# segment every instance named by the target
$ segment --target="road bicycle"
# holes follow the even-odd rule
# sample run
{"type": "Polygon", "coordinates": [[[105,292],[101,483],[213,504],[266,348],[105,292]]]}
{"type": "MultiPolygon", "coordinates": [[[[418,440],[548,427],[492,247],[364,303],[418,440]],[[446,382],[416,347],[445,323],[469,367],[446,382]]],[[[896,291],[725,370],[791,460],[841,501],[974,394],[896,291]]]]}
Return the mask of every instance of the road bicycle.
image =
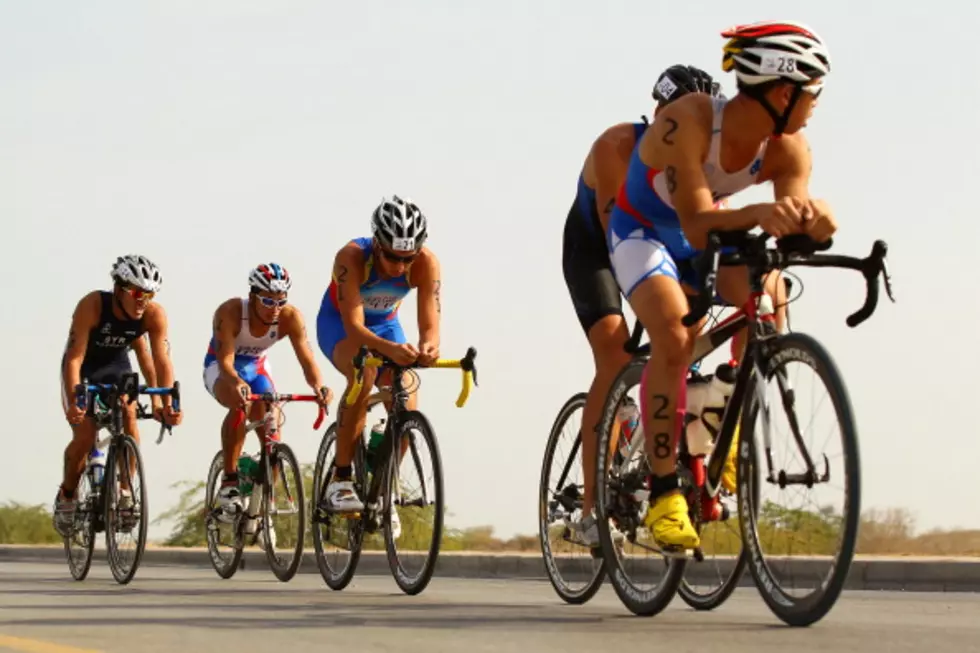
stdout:
{"type": "MultiPolygon", "coordinates": [[[[574,552],[589,549],[587,544],[574,538],[571,525],[582,517],[584,484],[569,479],[572,473],[582,468],[581,460],[577,459],[581,449],[581,431],[577,428],[567,457],[559,452],[565,430],[578,412],[584,411],[588,393],[580,392],[570,397],[558,412],[546,443],[539,485],[539,539],[547,575],[557,594],[569,604],[583,604],[592,598],[604,581],[606,574],[600,548],[592,548],[582,560],[577,560],[574,552]],[[556,480],[551,477],[557,461],[560,465],[556,480]]],[[[714,609],[726,600],[736,585],[744,568],[744,558],[739,554],[730,570],[725,563],[714,573],[698,574],[702,577],[713,575],[721,581],[718,587],[702,594],[692,582],[682,581],[678,592],[690,606],[700,610],[714,609]]],[[[638,423],[639,407],[628,395],[624,400],[627,410],[617,416],[616,425],[622,438],[617,434],[612,438],[617,444],[612,465],[620,466],[642,453],[642,438],[631,445],[632,433],[638,423]]],[[[633,361],[648,359],[649,345],[640,345],[644,331],[641,323],[636,319],[629,339],[623,346],[633,361]]],[[[711,378],[700,373],[701,362],[711,352],[702,348],[689,360],[688,384],[707,383],[711,378]]],[[[706,329],[710,330],[718,323],[721,311],[732,306],[717,296],[706,329]]],[[[784,278],[786,293],[791,294],[793,285],[791,279],[784,278]]],[[[728,516],[728,505],[719,502],[718,508],[704,507],[725,510],[723,522],[728,516]]],[[[689,412],[686,421],[690,423],[700,417],[689,412]]],[[[728,329],[719,333],[727,337],[728,329]]],[[[719,346],[724,341],[716,340],[719,346]]]]}
{"type": "MultiPolygon", "coordinates": [[[[696,529],[725,515],[714,509],[719,497],[724,465],[740,431],[737,448],[737,514],[744,558],[759,592],[773,613],[789,626],[811,625],[826,615],[839,597],[854,554],[860,508],[860,469],[857,430],[850,400],[839,370],[827,350],[813,337],[800,332],[777,334],[772,300],[762,289],[763,275],[793,266],[834,267],[859,271],[865,276],[867,291],[864,306],[845,320],[853,328],[869,318],[878,304],[878,277],[882,277],[889,299],[894,300],[886,263],[887,244],[878,240],[866,258],[817,253],[829,249],[833,242],[816,243],[805,236],[792,236],[777,240],[775,248],[767,248],[768,234],[750,235],[745,232],[712,232],[697,264],[700,287],[682,324],[690,328],[702,319],[714,300],[718,266],[746,266],[751,286],[751,297],[735,314],[695,340],[693,360],[705,357],[747,325],[747,344],[710,453],[699,461],[685,452],[685,437],[679,441],[678,476],[682,493],[687,497],[696,529]],[[819,468],[804,439],[803,430],[809,423],[796,417],[796,392],[784,367],[789,363],[800,363],[811,369],[828,391],[841,436],[843,479],[832,477],[826,453],[819,468]],[[779,509],[759,498],[766,487],[809,489],[832,481],[843,484],[845,505],[840,514],[779,509]],[[830,563],[811,594],[800,596],[782,586],[774,568],[781,562],[804,564],[807,574],[823,559],[830,563]],[[774,461],[773,410],[778,404],[767,397],[766,384],[773,381],[789,426],[792,463],[777,470],[774,461]],[[802,563],[793,553],[797,538],[822,518],[821,553],[802,563]],[[765,535],[788,551],[787,555],[763,553],[761,541],[765,535]]],[[[689,558],[686,552],[665,550],[653,543],[642,523],[649,499],[649,468],[643,455],[638,465],[608,465],[608,458],[596,462],[598,531],[608,575],[621,601],[635,614],[654,615],[665,608],[679,588],[689,558]],[[613,540],[610,519],[634,547],[661,555],[663,576],[655,587],[644,589],[625,570],[613,540]]],[[[598,452],[606,451],[614,434],[615,417],[628,390],[638,385],[649,354],[649,342],[615,379],[600,418],[598,452]]],[[[631,450],[643,451],[645,438],[641,424],[630,441],[631,450]]],[[[694,559],[702,559],[702,551],[694,550],[694,559]]]]}
{"type": "MultiPolygon", "coordinates": [[[[143,462],[139,446],[135,438],[125,430],[123,401],[127,406],[136,402],[136,419],[152,419],[154,414],[138,401],[139,395],[171,396],[174,410],[180,410],[179,381],[169,388],[140,385],[138,373],[123,374],[117,383],[90,384],[83,382],[75,386],[74,399],[78,408],[87,408],[86,416],[96,420],[96,438],[76,489],[76,501],[70,533],[63,541],[71,575],[78,581],[84,580],[89,572],[97,533],[105,531],[108,564],[118,584],[129,584],[138,569],[145,549],[147,528],[147,495],[143,462]],[[135,551],[127,556],[120,540],[136,531],[135,551]],[[103,462],[101,452],[108,441],[108,448],[103,462]],[[100,439],[98,434],[105,429],[109,435],[100,439]],[[134,479],[139,489],[133,490],[134,479]]],[[[171,426],[162,422],[156,444],[161,444],[165,432],[171,432],[171,426]]]]}
{"type": "MultiPolygon", "coordinates": [[[[213,458],[207,478],[205,527],[210,560],[216,572],[223,579],[231,578],[243,564],[244,545],[254,545],[259,539],[273,574],[284,583],[292,579],[301,563],[304,544],[306,515],[305,492],[301,468],[292,449],[280,439],[281,428],[285,421],[284,404],[291,402],[318,402],[318,396],[269,392],[243,394],[247,402],[265,402],[265,418],[245,422],[245,434],[257,431],[261,441],[257,458],[243,451],[239,460],[253,461],[254,470],[238,468],[239,484],[248,503],[232,513],[218,505],[218,495],[224,470],[224,454],[220,448],[213,458]],[[295,516],[297,523],[294,528],[276,528],[279,517],[295,516]],[[290,558],[277,555],[277,548],[281,545],[290,558]],[[223,526],[230,526],[227,536],[222,534],[223,526]],[[231,548],[229,553],[222,552],[222,548],[231,548]]],[[[325,416],[324,406],[318,406],[319,412],[312,429],[318,430],[325,416]]],[[[246,418],[246,411],[240,408],[234,429],[246,418]]]]}
{"type": "MultiPolygon", "coordinates": [[[[366,347],[361,347],[353,359],[354,381],[345,399],[347,406],[352,405],[361,392],[364,366],[391,370],[392,385],[369,396],[368,410],[380,403],[390,403],[384,435],[375,452],[370,451],[363,432],[357,442],[352,466],[354,486],[365,507],[361,513],[338,513],[326,509],[326,492],[334,473],[334,456],[331,452],[337,443],[337,423],[330,424],[322,439],[315,466],[313,490],[313,542],[320,573],[331,590],[343,590],[352,579],[359,561],[365,537],[382,529],[389,567],[398,586],[405,594],[414,595],[424,590],[433,575],[442,537],[444,508],[442,463],[435,432],[430,422],[421,411],[405,408],[409,395],[421,385],[419,375],[411,370],[422,367],[418,364],[400,365],[383,356],[369,355],[366,347]],[[420,485],[417,498],[408,499],[401,463],[406,453],[410,454],[411,468],[404,471],[416,474],[420,485]],[[331,562],[324,547],[330,543],[349,553],[345,562],[331,562]],[[432,471],[430,480],[426,480],[420,447],[427,448],[432,471]],[[398,509],[398,523],[400,532],[392,532],[392,511],[398,509]],[[414,574],[405,568],[413,561],[421,564],[414,574]],[[406,372],[415,379],[414,385],[404,383],[406,372]]],[[[455,405],[463,407],[477,378],[475,363],[476,349],[470,347],[463,359],[439,359],[429,367],[462,369],[462,388],[455,405]]]]}

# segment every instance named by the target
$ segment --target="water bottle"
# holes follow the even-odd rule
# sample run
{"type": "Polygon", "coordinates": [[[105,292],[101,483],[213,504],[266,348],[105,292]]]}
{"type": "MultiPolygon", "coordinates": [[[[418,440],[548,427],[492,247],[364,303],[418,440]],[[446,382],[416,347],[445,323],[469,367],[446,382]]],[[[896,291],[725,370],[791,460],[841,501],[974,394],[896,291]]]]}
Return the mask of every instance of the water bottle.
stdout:
{"type": "Polygon", "coordinates": [[[239,481],[239,491],[242,496],[248,496],[252,494],[254,481],[258,474],[258,461],[247,454],[242,454],[238,461],[237,470],[239,481]]]}
{"type": "Polygon", "coordinates": [[[93,445],[88,457],[87,465],[91,468],[95,485],[98,486],[103,483],[106,454],[103,448],[99,448],[97,445],[93,445]]]}
{"type": "Polygon", "coordinates": [[[369,438],[366,459],[367,471],[373,471],[376,455],[384,435],[386,419],[381,417],[378,422],[372,427],[369,438]]]}
{"type": "Polygon", "coordinates": [[[687,388],[687,412],[690,420],[686,427],[687,444],[689,453],[694,456],[706,455],[710,453],[715,439],[720,430],[725,408],[734,387],[736,372],[731,364],[726,363],[718,366],[713,377],[689,381],[687,388]]]}
{"type": "Polygon", "coordinates": [[[639,424],[640,412],[638,405],[630,397],[626,397],[624,403],[617,412],[617,420],[620,425],[621,431],[621,441],[625,444],[630,443],[633,435],[639,424]]]}

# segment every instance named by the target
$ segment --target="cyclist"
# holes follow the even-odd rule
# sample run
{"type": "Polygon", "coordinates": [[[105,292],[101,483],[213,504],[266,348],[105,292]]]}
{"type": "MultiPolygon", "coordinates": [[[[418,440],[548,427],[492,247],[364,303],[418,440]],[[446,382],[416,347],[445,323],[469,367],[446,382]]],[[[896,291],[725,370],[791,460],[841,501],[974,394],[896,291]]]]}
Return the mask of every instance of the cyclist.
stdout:
{"type": "MultiPolygon", "coordinates": [[[[321,375],[308,339],[303,315],[295,305],[287,304],[292,281],[287,270],[276,263],[258,264],[248,276],[250,291],[246,298],[235,297],[220,303],[213,316],[213,333],[204,361],[203,377],[205,388],[218,403],[228,409],[221,430],[224,471],[217,497],[218,504],[229,517],[242,508],[237,465],[245,440],[244,421],[236,426],[239,410],[247,410],[250,420],[261,420],[267,415],[264,402],[249,403],[246,398],[249,393],[275,392],[266,353],[277,342],[288,336],[307,382],[319,399],[319,404],[326,409],[332,398],[332,391],[322,382],[321,375]]],[[[259,427],[259,439],[265,435],[264,427],[259,427]]]]}
{"type": "MultiPolygon", "coordinates": [[[[563,240],[563,273],[574,308],[593,353],[595,373],[585,404],[582,421],[582,458],[584,475],[583,518],[571,525],[573,536],[580,543],[593,547],[599,547],[598,532],[592,512],[594,505],[595,430],[606,394],[614,378],[630,359],[624,348],[629,336],[623,312],[619,288],[612,270],[604,235],[617,191],[625,179],[631,152],[648,126],[645,117],[643,122],[617,124],[606,129],[593,143],[578,179],[578,190],[565,222],[563,240]]],[[[713,96],[719,93],[720,85],[707,73],[693,66],[675,65],[663,71],[653,87],[652,95],[657,104],[653,113],[654,118],[670,103],[689,93],[708,93],[713,96]]]]}
{"type": "MultiPolygon", "coordinates": [[[[813,110],[831,61],[824,43],[812,30],[793,22],[766,22],[735,27],[721,34],[728,39],[723,48],[722,70],[736,73],[738,93],[730,100],[691,93],[665,108],[634,150],[625,182],[618,195],[607,230],[611,260],[618,283],[655,345],[641,383],[643,421],[652,471],[651,506],[644,521],[658,543],[667,550],[698,547],[699,539],[690,522],[686,501],[678,494],[675,470],[676,440],[682,426],[686,369],[694,337],[702,326],[684,329],[681,319],[689,309],[684,287],[695,284],[690,264],[711,229],[750,229],[758,226],[775,237],[804,232],[819,241],[826,240],[837,228],[827,203],[810,198],[808,187],[811,164],[809,148],[801,131],[813,110]],[[775,201],[733,209],[718,208],[717,202],[754,184],[772,181],[775,201]]],[[[729,303],[740,306],[750,297],[745,270],[725,267],[718,272],[718,293],[729,303]]],[[[777,306],[785,300],[774,274],[764,281],[777,306]]],[[[777,326],[781,329],[785,311],[778,311],[777,326]]],[[[744,350],[744,342],[735,350],[737,360],[744,350]]]]}
{"type": "MultiPolygon", "coordinates": [[[[417,362],[424,367],[439,358],[441,302],[441,279],[439,259],[424,244],[427,238],[427,220],[419,207],[410,200],[395,196],[383,199],[373,212],[371,220],[372,237],[354,238],[336,253],[331,283],[323,296],[317,322],[318,341],[322,352],[347,379],[345,394],[350,390],[353,378],[353,358],[362,344],[402,366],[417,362]],[[418,320],[419,344],[417,348],[408,342],[398,318],[399,304],[412,288],[418,289],[418,320]]],[[[342,400],[338,415],[338,437],[335,464],[336,472],[326,490],[326,510],[345,513],[361,511],[364,507],[351,481],[351,465],[356,439],[365,426],[367,401],[372,385],[384,386],[392,382],[388,372],[377,378],[372,368],[365,368],[361,393],[354,404],[348,407],[342,400]]],[[[400,530],[400,519],[392,509],[392,529],[396,537],[400,530]]],[[[406,404],[409,410],[416,409],[417,397],[413,391],[406,404]]]]}
{"type": "MultiPolygon", "coordinates": [[[[72,440],[65,449],[63,479],[56,496],[53,514],[54,527],[64,537],[70,536],[75,505],[75,492],[88,454],[95,445],[97,430],[94,418],[86,416],[87,408],[77,406],[74,399],[75,386],[83,381],[94,384],[115,383],[132,370],[128,352],[134,350],[146,385],[171,387],[174,380],[168,332],[168,320],[164,307],[152,300],[162,285],[162,276],[157,266],[144,256],[133,254],[118,257],[109,273],[114,283],[111,291],[91,291],[76,304],[61,364],[61,395],[62,407],[73,432],[72,440]]],[[[153,416],[171,425],[180,424],[182,413],[174,411],[170,397],[152,396],[153,416]]],[[[124,429],[139,443],[139,431],[136,416],[136,405],[125,403],[124,429]]],[[[121,490],[121,508],[132,507],[130,489],[121,490]]]]}

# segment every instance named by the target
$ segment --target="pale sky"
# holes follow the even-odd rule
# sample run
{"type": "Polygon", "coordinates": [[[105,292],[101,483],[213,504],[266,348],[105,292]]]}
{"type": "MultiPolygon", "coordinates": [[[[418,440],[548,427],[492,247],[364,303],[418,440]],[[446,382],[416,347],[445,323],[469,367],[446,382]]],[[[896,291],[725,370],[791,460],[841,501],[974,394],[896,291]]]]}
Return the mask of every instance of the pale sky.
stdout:
{"type": "MultiPolygon", "coordinates": [[[[155,517],[176,502],[175,481],[204,478],[220,442],[222,410],[203,388],[202,367],[213,310],[222,300],[247,293],[247,271],[258,262],[277,261],[295,277],[291,298],[305,314],[324,378],[340,394],[344,383],[315,345],[315,317],[335,253],[348,239],[369,234],[369,215],[383,195],[398,193],[416,200],[430,218],[430,246],[441,260],[444,280],[442,354],[454,358],[476,345],[480,384],[463,410],[453,405],[460,383],[458,370],[423,371],[422,403],[440,437],[451,526],[494,525],[499,536],[536,532],[536,504],[542,455],[549,428],[564,400],[591,382],[592,358],[569,301],[561,271],[562,229],[583,160],[595,136],[609,125],[651,114],[651,88],[661,69],[680,61],[707,69],[733,94],[734,78],[720,71],[723,28],[770,17],[806,21],[827,40],[834,68],[807,132],[815,158],[811,193],[830,202],[840,222],[836,250],[863,256],[877,237],[888,241],[899,304],[882,301],[876,316],[856,330],[843,322],[864,300],[861,276],[843,271],[801,271],[806,293],[792,307],[792,328],[815,335],[828,347],[845,376],[860,425],[864,507],[911,508],[921,527],[980,526],[980,513],[970,507],[980,443],[974,403],[978,388],[975,186],[978,174],[976,7],[967,3],[787,2],[691,3],[643,1],[518,0],[336,3],[277,1],[0,2],[0,212],[6,229],[0,247],[7,279],[0,339],[7,347],[0,387],[6,427],[0,499],[50,504],[61,477],[62,451],[71,435],[60,408],[57,370],[73,307],[84,292],[109,286],[108,271],[117,254],[141,252],[160,264],[166,279],[159,300],[169,313],[176,373],[184,388],[185,422],[159,447],[153,422],[143,422],[150,509],[155,517]]],[[[304,463],[314,461],[321,433],[312,432],[313,407],[289,406],[284,436],[304,463]]],[[[289,343],[281,343],[269,355],[275,381],[281,391],[307,392],[289,343]]],[[[411,338],[417,335],[414,295],[402,308],[402,322],[411,338]]],[[[762,186],[732,198],[735,206],[769,198],[772,190],[762,186]]]]}

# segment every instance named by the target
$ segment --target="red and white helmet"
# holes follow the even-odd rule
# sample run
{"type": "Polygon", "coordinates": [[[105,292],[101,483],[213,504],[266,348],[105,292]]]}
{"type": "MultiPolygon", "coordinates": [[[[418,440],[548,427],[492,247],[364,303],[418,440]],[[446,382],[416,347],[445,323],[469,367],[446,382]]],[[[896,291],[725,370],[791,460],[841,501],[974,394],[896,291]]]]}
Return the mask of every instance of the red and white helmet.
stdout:
{"type": "Polygon", "coordinates": [[[828,74],[831,68],[829,53],[822,39],[812,30],[802,24],[789,21],[767,21],[733,27],[721,33],[729,39],[723,47],[722,69],[726,72],[734,71],[741,86],[753,86],[780,79],[800,84],[805,84],[828,74]]]}

